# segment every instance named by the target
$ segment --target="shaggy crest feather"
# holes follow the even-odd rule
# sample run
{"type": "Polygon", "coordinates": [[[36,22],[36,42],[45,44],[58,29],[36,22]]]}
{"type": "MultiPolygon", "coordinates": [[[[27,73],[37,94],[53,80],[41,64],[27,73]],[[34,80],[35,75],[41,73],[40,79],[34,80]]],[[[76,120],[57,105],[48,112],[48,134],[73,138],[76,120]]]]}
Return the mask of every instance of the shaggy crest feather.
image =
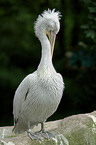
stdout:
{"type": "Polygon", "coordinates": [[[60,19],[61,16],[59,11],[55,12],[55,9],[52,10],[52,12],[49,8],[47,12],[46,9],[41,15],[42,17],[46,19],[46,18],[55,17],[55,19],[60,19]]]}
{"type": "Polygon", "coordinates": [[[47,9],[49,10],[45,10],[41,15],[39,15],[35,23],[35,26],[34,27],[36,36],[37,36],[37,32],[41,25],[42,23],[43,25],[43,21],[46,20],[51,20],[51,19],[57,23],[59,22],[61,16],[59,11],[56,11],[56,13],[54,8],[53,10],[47,9]]]}

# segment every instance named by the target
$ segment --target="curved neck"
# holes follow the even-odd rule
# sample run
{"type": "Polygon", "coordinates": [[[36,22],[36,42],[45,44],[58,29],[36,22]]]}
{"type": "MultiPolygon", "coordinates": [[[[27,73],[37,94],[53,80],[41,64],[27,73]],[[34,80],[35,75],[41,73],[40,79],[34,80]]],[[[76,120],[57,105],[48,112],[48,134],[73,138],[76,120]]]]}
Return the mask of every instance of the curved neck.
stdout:
{"type": "Polygon", "coordinates": [[[46,35],[44,35],[43,38],[40,39],[41,44],[42,48],[42,54],[40,63],[38,67],[38,69],[43,67],[43,70],[45,67],[45,69],[49,67],[53,66],[52,63],[51,49],[50,43],[46,35]]]}

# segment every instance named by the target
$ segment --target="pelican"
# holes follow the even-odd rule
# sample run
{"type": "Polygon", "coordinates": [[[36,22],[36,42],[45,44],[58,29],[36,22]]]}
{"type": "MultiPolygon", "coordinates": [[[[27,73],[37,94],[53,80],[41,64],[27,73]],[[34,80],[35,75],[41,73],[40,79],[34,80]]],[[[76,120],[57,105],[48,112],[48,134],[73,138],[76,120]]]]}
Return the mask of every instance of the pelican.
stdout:
{"type": "Polygon", "coordinates": [[[42,50],[41,60],[38,67],[36,71],[31,74],[30,74],[24,78],[24,79],[20,84],[15,93],[13,104],[14,125],[14,127],[13,131],[16,133],[21,133],[25,131],[27,131],[28,135],[31,139],[41,139],[42,137],[47,138],[51,138],[54,136],[51,132],[45,131],[44,127],[44,123],[47,119],[49,117],[56,111],[62,97],[63,92],[64,88],[64,83],[61,74],[57,73],[52,63],[52,59],[56,35],[59,31],[60,27],[60,21],[59,23],[60,16],[60,12],[55,12],[54,8],[52,11],[49,8],[48,10],[43,12],[42,14],[38,16],[37,21],[36,19],[34,30],[35,28],[35,34],[41,42],[42,50]],[[41,129],[39,132],[33,133],[32,134],[31,130],[34,126],[38,125],[39,122],[41,125],[41,129]]]}

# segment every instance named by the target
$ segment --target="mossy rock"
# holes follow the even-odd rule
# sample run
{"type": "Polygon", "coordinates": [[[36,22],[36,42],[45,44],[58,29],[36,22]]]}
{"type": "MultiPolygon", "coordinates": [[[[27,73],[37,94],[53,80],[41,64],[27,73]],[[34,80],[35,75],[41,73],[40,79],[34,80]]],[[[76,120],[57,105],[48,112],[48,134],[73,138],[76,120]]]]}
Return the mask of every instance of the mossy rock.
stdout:
{"type": "MultiPolygon", "coordinates": [[[[27,135],[27,133],[20,134],[16,134],[12,133],[12,131],[13,127],[1,127],[0,130],[0,144],[3,145],[96,145],[96,111],[94,111],[94,112],[86,114],[83,114],[75,115],[65,118],[64,119],[50,122],[46,122],[45,125],[45,130],[49,130],[56,136],[53,138],[48,140],[43,138],[42,140],[31,140],[27,135]]],[[[40,123],[38,126],[33,129],[32,128],[32,132],[34,132],[38,130],[40,130],[40,123]]]]}

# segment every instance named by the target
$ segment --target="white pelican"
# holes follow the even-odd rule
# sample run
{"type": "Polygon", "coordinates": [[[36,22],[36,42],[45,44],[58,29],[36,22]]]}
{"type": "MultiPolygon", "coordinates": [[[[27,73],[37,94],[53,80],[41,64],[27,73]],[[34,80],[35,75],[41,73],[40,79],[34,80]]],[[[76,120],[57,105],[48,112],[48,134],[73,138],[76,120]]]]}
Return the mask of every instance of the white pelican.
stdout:
{"type": "Polygon", "coordinates": [[[36,22],[35,23],[35,33],[36,35],[39,39],[41,43],[42,49],[42,55],[40,63],[37,69],[34,73],[30,74],[24,78],[24,79],[20,84],[15,93],[13,104],[14,124],[15,125],[13,131],[16,133],[21,133],[25,131],[27,131],[28,134],[31,139],[41,139],[42,136],[46,138],[51,138],[53,135],[51,133],[44,130],[44,123],[47,119],[49,117],[56,111],[61,99],[63,93],[64,85],[62,77],[59,73],[57,73],[52,63],[52,58],[54,47],[55,38],[60,28],[59,17],[60,17],[59,12],[55,12],[54,8],[52,11],[48,9],[48,11],[44,11],[41,15],[39,15],[36,22]],[[36,125],[38,125],[38,123],[41,123],[41,131],[37,133],[32,134],[30,129],[32,128],[36,125]]]}

